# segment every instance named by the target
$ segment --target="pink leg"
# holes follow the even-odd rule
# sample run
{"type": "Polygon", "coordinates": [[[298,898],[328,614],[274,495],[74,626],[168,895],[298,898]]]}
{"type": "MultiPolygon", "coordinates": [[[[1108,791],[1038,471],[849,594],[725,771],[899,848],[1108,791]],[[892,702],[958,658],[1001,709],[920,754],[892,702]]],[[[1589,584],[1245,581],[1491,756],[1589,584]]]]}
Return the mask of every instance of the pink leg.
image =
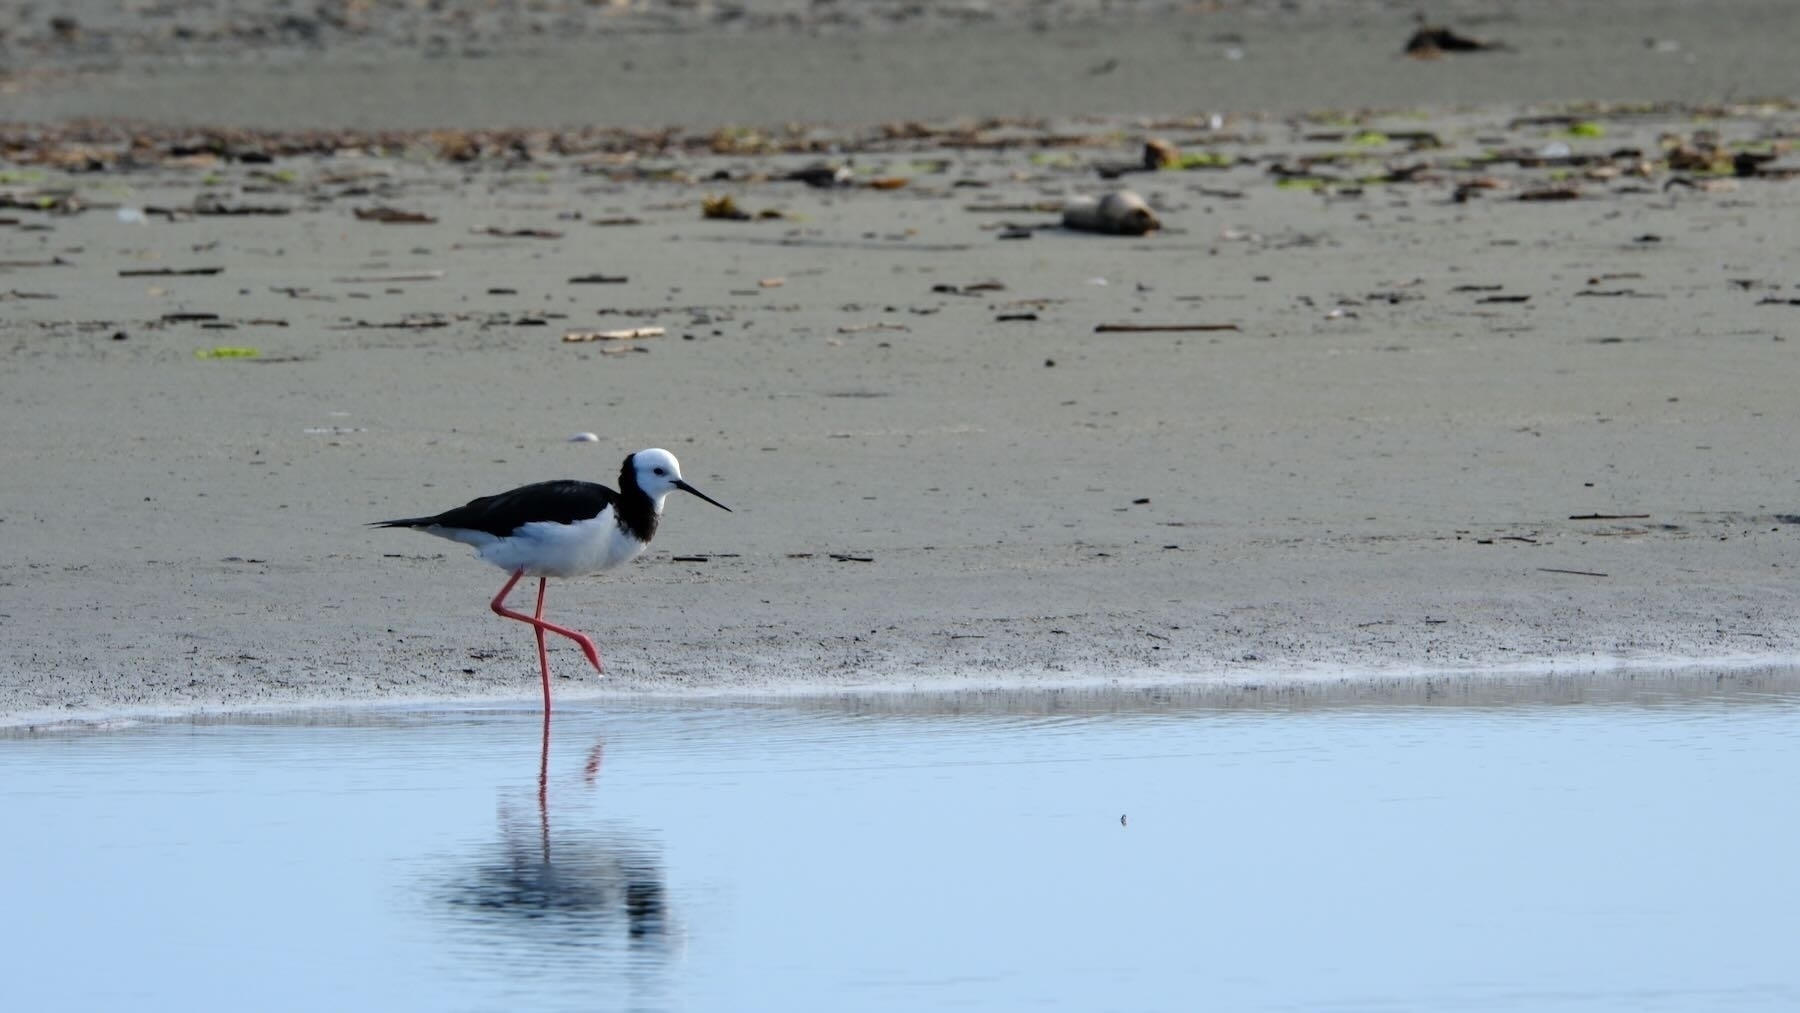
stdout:
{"type": "MultiPolygon", "coordinates": [[[[490,607],[496,614],[532,625],[541,641],[542,634],[546,631],[561,635],[575,642],[598,671],[604,675],[604,669],[597,648],[588,637],[578,632],[542,619],[508,609],[503,602],[524,574],[522,569],[515,572],[490,603],[490,607]]],[[[547,654],[541,654],[542,666],[545,674],[546,696],[548,701],[548,671],[547,654]]],[[[540,613],[544,587],[540,585],[540,613]]]]}
{"type": "Polygon", "coordinates": [[[547,717],[551,708],[550,672],[545,641],[545,630],[541,624],[543,616],[547,584],[547,578],[540,578],[540,584],[535,615],[534,630],[541,668],[544,698],[544,709],[547,717]]]}

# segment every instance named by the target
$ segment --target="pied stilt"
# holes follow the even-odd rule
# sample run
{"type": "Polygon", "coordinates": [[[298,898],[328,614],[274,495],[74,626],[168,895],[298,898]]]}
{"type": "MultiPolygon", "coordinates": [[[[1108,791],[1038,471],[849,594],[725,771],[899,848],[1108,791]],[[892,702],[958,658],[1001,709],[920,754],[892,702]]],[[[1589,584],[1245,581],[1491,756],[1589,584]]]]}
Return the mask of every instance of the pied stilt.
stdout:
{"type": "Polygon", "coordinates": [[[666,497],[674,490],[686,491],[722,509],[729,510],[682,479],[677,459],[665,449],[646,449],[627,456],[621,466],[619,491],[591,482],[568,480],[541,482],[473,500],[462,506],[434,515],[374,522],[372,527],[411,528],[473,546],[479,556],[512,574],[489,605],[495,613],[533,626],[540,660],[546,715],[550,708],[550,672],[545,644],[546,631],[574,640],[597,670],[604,673],[600,656],[590,637],[543,619],[547,578],[593,574],[625,564],[642,553],[656,532],[666,497]],[[505,599],[524,576],[539,577],[536,613],[530,616],[505,607],[505,599]]]}

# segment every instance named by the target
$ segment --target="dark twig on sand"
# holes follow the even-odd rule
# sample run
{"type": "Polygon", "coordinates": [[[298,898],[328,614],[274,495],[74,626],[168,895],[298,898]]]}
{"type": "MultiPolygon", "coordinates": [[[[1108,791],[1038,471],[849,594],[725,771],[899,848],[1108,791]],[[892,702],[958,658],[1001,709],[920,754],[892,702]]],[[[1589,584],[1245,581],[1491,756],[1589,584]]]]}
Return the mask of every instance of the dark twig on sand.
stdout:
{"type": "Polygon", "coordinates": [[[1231,323],[1217,324],[1203,323],[1201,324],[1100,324],[1095,327],[1095,333],[1138,333],[1240,331],[1240,326],[1231,323]]]}

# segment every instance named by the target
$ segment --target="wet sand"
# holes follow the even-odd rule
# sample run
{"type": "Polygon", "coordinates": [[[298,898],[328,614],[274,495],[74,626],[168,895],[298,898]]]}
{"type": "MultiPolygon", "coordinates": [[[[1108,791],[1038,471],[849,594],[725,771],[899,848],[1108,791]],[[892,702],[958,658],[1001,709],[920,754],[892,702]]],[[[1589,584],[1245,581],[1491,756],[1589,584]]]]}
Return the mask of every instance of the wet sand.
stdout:
{"type": "MultiPolygon", "coordinates": [[[[1178,15],[1130,23],[1067,77],[918,75],[896,89],[869,53],[982,42],[1029,69],[1035,39],[1093,38],[1092,24],[894,27],[839,35],[701,26],[653,38],[734,74],[621,74],[598,104],[534,85],[542,54],[368,59],[358,43],[169,63],[165,55],[45,55],[8,78],[23,124],[6,129],[0,329],[6,364],[0,451],[0,720],[371,699],[531,696],[537,680],[529,635],[484,607],[505,576],[448,542],[360,526],[554,476],[612,481],[626,451],[661,444],[733,515],[677,499],[647,558],[625,572],[557,585],[551,615],[594,634],[610,667],[602,682],[558,645],[559,694],[997,686],[1145,679],[1194,683],[1775,661],[1796,656],[1800,510],[1790,444],[1797,419],[1793,219],[1793,68],[1766,60],[1769,33],[1742,31],[1771,5],[1653,6],[1622,33],[1534,4],[1469,27],[1517,48],[1423,63],[1396,57],[1409,16],[1373,7],[1303,11],[1270,36],[1178,15]],[[1126,184],[1149,198],[1166,228],[1145,238],[1097,237],[1050,229],[1061,201],[1126,184]],[[1162,45],[1187,30],[1288,90],[1168,89],[1162,45]],[[1197,167],[1103,179],[1095,167],[1133,162],[1150,136],[1172,139],[1197,167]],[[779,177],[822,156],[849,157],[860,186],[820,191],[779,177]],[[401,74],[356,103],[330,97],[360,73],[401,74]],[[567,332],[664,327],[639,341],[564,342],[567,332]],[[482,84],[482,105],[432,83],[450,65],[482,84]],[[703,201],[725,195],[767,219],[703,219],[703,201]],[[570,125],[566,132],[407,132],[419,128],[570,125]],[[380,206],[434,219],[400,225],[357,217],[380,206]],[[1220,325],[1208,331],[1097,331],[1116,324],[1220,325]],[[732,88],[758,69],[811,84],[732,88]],[[1617,49],[1612,63],[1565,58],[1575,45],[1617,49]],[[198,358],[217,348],[255,348],[254,358],[198,358]],[[73,124],[110,111],[133,128],[73,124]],[[1017,113],[1026,119],[967,123],[960,114],[1017,113]]],[[[1219,15],[1265,26],[1275,15],[1255,7],[1219,15]]]]}

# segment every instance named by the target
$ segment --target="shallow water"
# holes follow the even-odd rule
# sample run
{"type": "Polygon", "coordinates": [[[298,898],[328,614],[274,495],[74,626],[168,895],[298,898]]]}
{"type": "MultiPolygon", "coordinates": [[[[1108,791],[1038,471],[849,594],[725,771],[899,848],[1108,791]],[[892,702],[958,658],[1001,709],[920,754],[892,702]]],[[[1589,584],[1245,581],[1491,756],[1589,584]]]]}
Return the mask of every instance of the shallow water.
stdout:
{"type": "Polygon", "coordinates": [[[0,861],[9,872],[0,942],[0,1006],[20,1010],[366,1009],[913,1010],[925,1008],[1115,1010],[1792,1009],[1800,1004],[1800,864],[1793,861],[1800,759],[1800,676],[1751,674],[1594,682],[1460,683],[1445,689],[1259,690],[1232,695],[1123,692],[845,698],[786,702],[572,704],[557,710],[547,753],[531,710],[348,711],[255,722],[152,724],[116,732],[0,738],[0,861]]]}

